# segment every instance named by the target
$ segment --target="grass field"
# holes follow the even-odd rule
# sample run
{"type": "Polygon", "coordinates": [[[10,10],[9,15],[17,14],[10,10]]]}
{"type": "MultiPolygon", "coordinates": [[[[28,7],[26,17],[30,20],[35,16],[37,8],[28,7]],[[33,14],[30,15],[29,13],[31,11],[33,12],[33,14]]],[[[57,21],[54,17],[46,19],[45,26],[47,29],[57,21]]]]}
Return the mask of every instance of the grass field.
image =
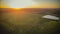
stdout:
{"type": "Polygon", "coordinates": [[[52,8],[54,9],[50,8],[51,9],[46,8],[42,9],[43,8],[24,8],[19,10],[15,10],[11,8],[3,8],[5,9],[1,8],[0,9],[0,16],[1,14],[0,18],[1,16],[0,21],[1,19],[0,24],[0,28],[1,34],[56,34],[60,33],[60,28],[59,30],[60,26],[60,20],[56,21],[58,20],[55,20],[45,19],[41,17],[48,14],[49,15],[55,15],[56,17],[56,14],[54,12],[58,10],[60,10],[59,8],[56,9],[52,8]]]}

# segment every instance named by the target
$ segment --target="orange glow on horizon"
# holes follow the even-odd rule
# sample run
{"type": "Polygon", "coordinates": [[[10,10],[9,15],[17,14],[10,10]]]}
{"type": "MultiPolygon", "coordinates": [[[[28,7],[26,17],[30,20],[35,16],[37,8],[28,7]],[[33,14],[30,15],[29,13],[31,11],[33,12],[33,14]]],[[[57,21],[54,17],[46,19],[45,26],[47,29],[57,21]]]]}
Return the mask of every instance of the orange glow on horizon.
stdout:
{"type": "Polygon", "coordinates": [[[16,14],[23,15],[27,13],[24,9],[25,8],[9,8],[9,11],[13,14],[18,15],[16,14]]]}
{"type": "MultiPolygon", "coordinates": [[[[37,4],[36,5],[32,5],[25,7],[28,8],[60,8],[59,5],[53,4],[49,5],[51,4],[40,4],[42,5],[37,4]]],[[[0,8],[11,8],[9,6],[5,5],[0,5],[0,8]]],[[[16,10],[21,9],[20,7],[18,8],[12,8],[16,10]]]]}

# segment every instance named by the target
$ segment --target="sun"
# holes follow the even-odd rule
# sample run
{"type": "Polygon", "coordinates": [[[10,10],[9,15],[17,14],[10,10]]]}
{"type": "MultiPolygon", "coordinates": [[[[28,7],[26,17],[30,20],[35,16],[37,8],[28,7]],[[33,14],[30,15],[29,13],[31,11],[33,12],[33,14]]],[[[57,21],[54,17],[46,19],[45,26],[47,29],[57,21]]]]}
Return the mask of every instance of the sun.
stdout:
{"type": "Polygon", "coordinates": [[[11,8],[14,10],[18,10],[22,8],[20,8],[11,8]]]}

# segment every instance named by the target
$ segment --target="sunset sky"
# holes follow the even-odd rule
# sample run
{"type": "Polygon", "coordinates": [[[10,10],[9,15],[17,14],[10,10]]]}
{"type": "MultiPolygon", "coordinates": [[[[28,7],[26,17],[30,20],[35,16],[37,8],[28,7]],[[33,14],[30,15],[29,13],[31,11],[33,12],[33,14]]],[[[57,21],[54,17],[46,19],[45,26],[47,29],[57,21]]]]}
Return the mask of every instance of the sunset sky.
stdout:
{"type": "Polygon", "coordinates": [[[58,0],[2,0],[1,3],[1,7],[0,8],[58,8],[58,0]]]}

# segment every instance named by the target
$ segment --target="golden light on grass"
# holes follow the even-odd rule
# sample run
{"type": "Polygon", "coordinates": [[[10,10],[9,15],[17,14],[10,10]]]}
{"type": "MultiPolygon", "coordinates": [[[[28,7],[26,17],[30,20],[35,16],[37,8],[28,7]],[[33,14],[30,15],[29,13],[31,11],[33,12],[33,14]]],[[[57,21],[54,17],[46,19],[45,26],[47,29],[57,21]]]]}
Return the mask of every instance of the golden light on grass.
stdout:
{"type": "Polygon", "coordinates": [[[22,8],[11,8],[14,10],[20,10],[22,8]]]}

